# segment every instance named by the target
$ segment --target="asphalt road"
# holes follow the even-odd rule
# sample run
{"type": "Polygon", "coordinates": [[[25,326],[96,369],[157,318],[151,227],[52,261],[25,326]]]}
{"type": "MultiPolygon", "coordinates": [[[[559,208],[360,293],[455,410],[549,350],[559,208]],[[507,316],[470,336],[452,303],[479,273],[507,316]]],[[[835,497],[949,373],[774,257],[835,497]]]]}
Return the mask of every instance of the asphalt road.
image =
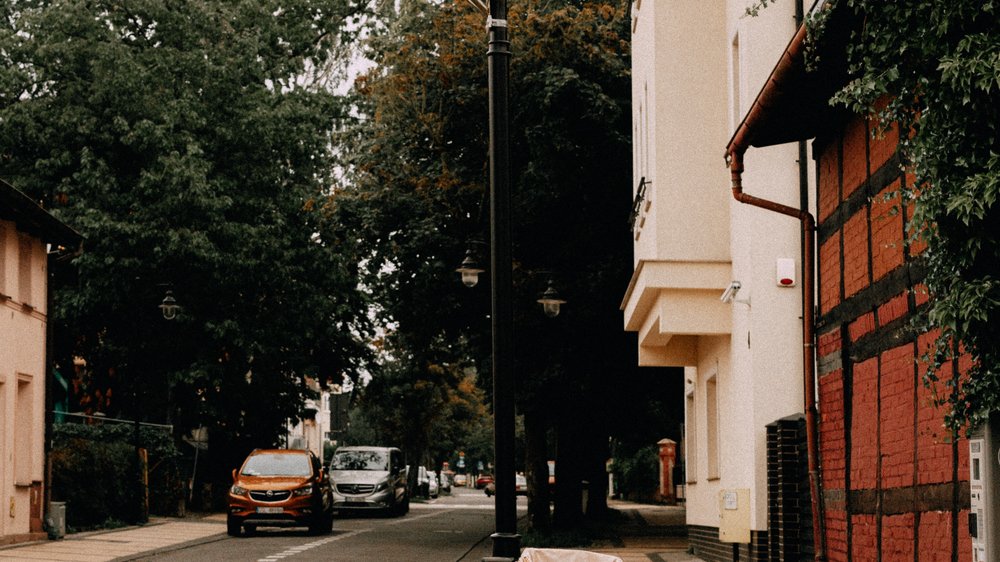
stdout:
{"type": "MultiPolygon", "coordinates": [[[[421,503],[411,502],[410,513],[401,517],[386,517],[370,515],[341,515],[335,520],[333,533],[320,536],[308,535],[304,529],[261,529],[253,536],[236,538],[225,536],[202,544],[138,559],[162,561],[274,561],[290,559],[297,561],[413,562],[426,561],[431,562],[477,560],[489,555],[491,544],[489,536],[494,530],[494,502],[481,491],[468,488],[454,488],[452,495],[421,503]]],[[[526,508],[526,499],[518,498],[519,512],[526,508]]]]}

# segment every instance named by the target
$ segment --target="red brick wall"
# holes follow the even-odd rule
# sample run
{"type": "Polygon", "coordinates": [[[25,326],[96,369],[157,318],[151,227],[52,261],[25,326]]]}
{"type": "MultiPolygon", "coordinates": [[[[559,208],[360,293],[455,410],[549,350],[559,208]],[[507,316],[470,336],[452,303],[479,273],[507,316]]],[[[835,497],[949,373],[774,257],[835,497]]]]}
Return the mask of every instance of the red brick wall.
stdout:
{"type": "Polygon", "coordinates": [[[829,561],[930,561],[969,562],[971,555],[967,524],[968,492],[968,454],[966,440],[953,441],[943,428],[943,411],[934,404],[933,392],[922,384],[920,359],[937,334],[913,335],[908,320],[928,301],[919,264],[913,259],[925,246],[907,240],[907,220],[913,209],[901,207],[900,189],[912,184],[912,177],[901,172],[895,131],[874,139],[865,119],[853,119],[834,135],[813,144],[817,161],[818,249],[818,337],[820,444],[829,561]]]}

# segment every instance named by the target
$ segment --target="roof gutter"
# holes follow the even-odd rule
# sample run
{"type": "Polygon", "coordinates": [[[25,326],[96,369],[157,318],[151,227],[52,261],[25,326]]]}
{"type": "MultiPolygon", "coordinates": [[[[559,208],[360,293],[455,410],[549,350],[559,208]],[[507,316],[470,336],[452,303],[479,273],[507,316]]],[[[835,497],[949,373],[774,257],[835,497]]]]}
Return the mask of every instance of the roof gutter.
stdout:
{"type": "Polygon", "coordinates": [[[744,193],[742,184],[743,158],[752,141],[754,133],[770,110],[778,107],[775,101],[782,85],[795,67],[801,63],[806,35],[806,26],[802,25],[788,46],[726,148],[726,160],[731,172],[731,186],[733,197],[739,202],[791,217],[800,221],[804,240],[802,260],[803,322],[802,337],[803,353],[804,403],[806,423],[807,453],[812,515],[815,561],[821,562],[826,560],[826,542],[819,461],[814,332],[815,328],[814,262],[815,232],[815,219],[807,209],[800,209],[744,193]]]}

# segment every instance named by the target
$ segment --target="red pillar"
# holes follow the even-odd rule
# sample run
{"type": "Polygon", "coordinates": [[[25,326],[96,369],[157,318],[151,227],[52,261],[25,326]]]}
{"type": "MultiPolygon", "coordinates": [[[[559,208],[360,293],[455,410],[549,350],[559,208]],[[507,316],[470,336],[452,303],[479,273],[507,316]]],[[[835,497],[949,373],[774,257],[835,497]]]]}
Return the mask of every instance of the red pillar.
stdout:
{"type": "Polygon", "coordinates": [[[671,505],[677,504],[676,487],[673,478],[673,471],[676,460],[676,442],[669,439],[663,439],[657,442],[659,447],[660,469],[660,488],[659,493],[662,500],[671,505]]]}

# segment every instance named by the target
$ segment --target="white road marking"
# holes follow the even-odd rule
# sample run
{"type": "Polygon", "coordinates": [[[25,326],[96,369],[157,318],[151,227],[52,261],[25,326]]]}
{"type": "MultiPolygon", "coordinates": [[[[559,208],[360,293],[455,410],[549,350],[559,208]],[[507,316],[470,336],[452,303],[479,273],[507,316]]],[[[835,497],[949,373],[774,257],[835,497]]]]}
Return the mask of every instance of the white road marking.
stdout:
{"type": "Polygon", "coordinates": [[[271,562],[301,553],[307,550],[333,542],[363,533],[371,531],[373,529],[362,529],[351,531],[346,533],[333,536],[302,545],[291,547],[282,552],[268,556],[264,558],[258,559],[258,562],[271,562]]]}
{"type": "Polygon", "coordinates": [[[429,513],[417,516],[406,517],[387,522],[386,521],[385,525],[396,525],[430,517],[436,516],[442,514],[439,510],[438,512],[429,513]]]}
{"type": "MultiPolygon", "coordinates": [[[[372,531],[374,529],[360,529],[322,539],[301,545],[290,547],[283,551],[257,560],[257,562],[274,562],[335,541],[351,537],[363,533],[372,531]]],[[[383,525],[396,525],[440,515],[442,512],[439,511],[415,516],[411,516],[402,518],[387,522],[383,525]]]]}

